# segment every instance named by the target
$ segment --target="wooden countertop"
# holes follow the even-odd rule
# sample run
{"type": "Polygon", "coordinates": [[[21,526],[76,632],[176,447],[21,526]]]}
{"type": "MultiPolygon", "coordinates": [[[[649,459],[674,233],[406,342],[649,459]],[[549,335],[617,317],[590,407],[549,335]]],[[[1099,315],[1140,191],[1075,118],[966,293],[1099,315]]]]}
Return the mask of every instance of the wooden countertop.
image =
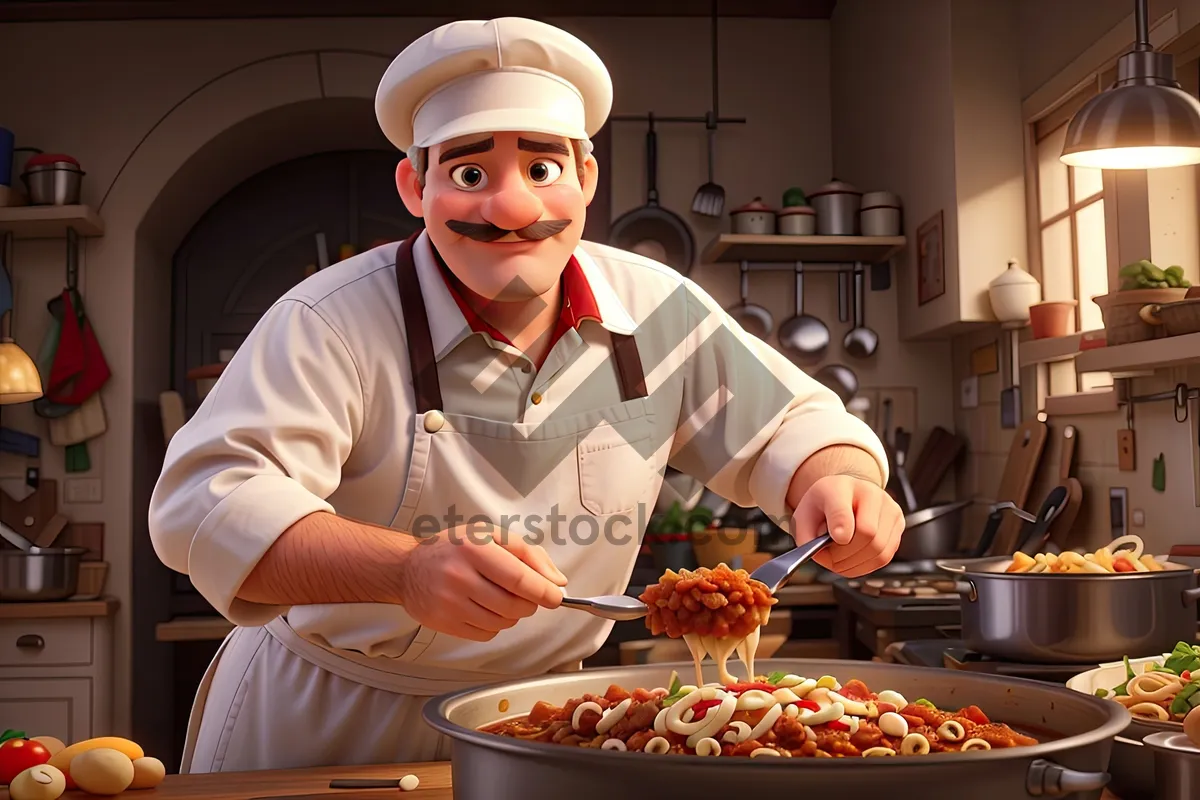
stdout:
{"type": "MultiPolygon", "coordinates": [[[[449,762],[432,762],[427,764],[325,768],[197,775],[169,775],[160,786],[153,790],[129,791],[116,796],[128,800],[253,800],[259,798],[274,798],[278,800],[297,800],[296,795],[335,795],[346,800],[372,800],[385,797],[410,797],[414,800],[453,800],[449,762]],[[416,774],[420,782],[416,791],[405,793],[393,790],[394,794],[383,790],[331,790],[328,783],[334,778],[377,778],[397,780],[407,774],[416,774]]],[[[61,800],[83,800],[95,797],[78,791],[68,791],[61,800]]],[[[1116,795],[1106,791],[1101,800],[1119,800],[1116,795]]],[[[0,800],[8,800],[7,790],[0,789],[0,800]]]]}
{"type": "Polygon", "coordinates": [[[119,601],[112,597],[104,597],[92,600],[49,602],[31,602],[27,603],[7,602],[0,603],[0,620],[9,619],[48,619],[59,618],[104,617],[114,615],[119,606],[119,601]]]}

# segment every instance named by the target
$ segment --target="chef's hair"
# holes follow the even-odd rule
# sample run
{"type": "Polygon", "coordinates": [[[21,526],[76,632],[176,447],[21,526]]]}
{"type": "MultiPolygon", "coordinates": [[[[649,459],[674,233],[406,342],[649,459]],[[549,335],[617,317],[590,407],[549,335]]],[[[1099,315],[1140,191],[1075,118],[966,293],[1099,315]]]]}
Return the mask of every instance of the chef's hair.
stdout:
{"type": "MultiPolygon", "coordinates": [[[[584,165],[587,158],[595,149],[590,139],[570,139],[576,163],[577,173],[581,186],[586,175],[584,165]]],[[[418,178],[419,184],[424,187],[426,173],[428,166],[428,148],[413,146],[407,151],[406,156],[410,161],[418,178]]]]}

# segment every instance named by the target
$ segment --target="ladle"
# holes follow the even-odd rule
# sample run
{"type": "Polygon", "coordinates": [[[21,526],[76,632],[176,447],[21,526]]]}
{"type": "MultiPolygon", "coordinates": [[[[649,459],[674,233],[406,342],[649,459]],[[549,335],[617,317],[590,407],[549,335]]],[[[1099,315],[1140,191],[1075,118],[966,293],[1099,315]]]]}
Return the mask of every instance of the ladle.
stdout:
{"type": "Polygon", "coordinates": [[[830,341],[830,334],[826,325],[817,317],[804,313],[804,282],[802,265],[797,263],[794,270],[795,290],[795,315],[784,322],[780,327],[778,335],[781,347],[784,351],[800,360],[813,362],[818,361],[824,356],[830,341]]]}
{"type": "Polygon", "coordinates": [[[749,301],[749,266],[748,262],[741,262],[740,291],[741,302],[729,312],[747,332],[760,338],[766,338],[774,324],[771,313],[765,308],[749,301]]]}
{"type": "Polygon", "coordinates": [[[878,335],[871,329],[865,326],[864,319],[864,279],[862,266],[855,265],[853,276],[853,307],[854,327],[844,337],[843,346],[847,353],[853,357],[860,359],[872,356],[876,351],[878,344],[878,335]]]}

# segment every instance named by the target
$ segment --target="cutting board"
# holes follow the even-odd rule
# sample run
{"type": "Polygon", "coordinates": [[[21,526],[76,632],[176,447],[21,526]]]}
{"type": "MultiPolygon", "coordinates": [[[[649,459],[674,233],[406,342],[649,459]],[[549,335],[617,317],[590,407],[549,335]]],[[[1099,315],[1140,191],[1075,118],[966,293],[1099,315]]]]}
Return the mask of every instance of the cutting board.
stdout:
{"type": "Polygon", "coordinates": [[[47,546],[54,542],[46,540],[52,529],[55,536],[62,530],[62,526],[58,524],[63,518],[56,519],[57,511],[57,484],[56,480],[42,479],[34,490],[20,501],[0,489],[0,522],[21,534],[38,546],[47,546]]]}
{"type": "Polygon", "coordinates": [[[105,527],[103,523],[82,523],[76,522],[68,524],[60,536],[56,544],[63,547],[72,546],[85,548],[88,552],[82,556],[82,561],[104,561],[104,531],[105,527]]]}
{"type": "Polygon", "coordinates": [[[1074,426],[1068,425],[1063,428],[1060,462],[1059,484],[1068,488],[1067,504],[1051,524],[1048,534],[1049,540],[1063,550],[1069,549],[1069,545],[1072,529],[1083,503],[1083,487],[1079,480],[1071,476],[1078,435],[1078,431],[1074,426]]]}
{"type": "MultiPolygon", "coordinates": [[[[996,498],[996,502],[1011,501],[1020,508],[1024,509],[1043,454],[1049,430],[1044,422],[1033,420],[1023,422],[1015,429],[1006,464],[996,498]]],[[[1024,522],[1014,514],[1006,513],[990,555],[1009,555],[1015,551],[1024,522]]]]}

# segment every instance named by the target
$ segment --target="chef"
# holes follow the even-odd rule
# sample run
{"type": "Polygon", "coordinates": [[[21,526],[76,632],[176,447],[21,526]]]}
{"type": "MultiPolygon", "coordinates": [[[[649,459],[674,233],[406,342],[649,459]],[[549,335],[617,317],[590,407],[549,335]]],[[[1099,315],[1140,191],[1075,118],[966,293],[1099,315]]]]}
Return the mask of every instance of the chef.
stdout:
{"type": "Polygon", "coordinates": [[[189,725],[182,772],[205,772],[447,759],[449,744],[421,722],[421,708],[430,696],[499,680],[575,669],[604,642],[613,624],[559,605],[562,597],[622,593],[630,578],[641,536],[668,466],[693,476],[734,504],[763,508],[805,542],[829,527],[836,544],[818,558],[826,567],[854,577],[886,565],[898,546],[904,519],[884,490],[888,465],[879,439],[826,389],[733,321],[707,293],[671,268],[634,254],[579,240],[600,169],[589,144],[611,110],[612,86],[604,63],[576,37],[539,21],[507,18],[447,23],[412,43],[385,70],[375,108],[383,132],[405,154],[394,176],[401,199],[425,228],[405,241],[372,249],[307,278],[272,306],[249,334],[193,418],[172,438],[148,514],[157,554],[236,626],[203,677],[189,725]]]}

